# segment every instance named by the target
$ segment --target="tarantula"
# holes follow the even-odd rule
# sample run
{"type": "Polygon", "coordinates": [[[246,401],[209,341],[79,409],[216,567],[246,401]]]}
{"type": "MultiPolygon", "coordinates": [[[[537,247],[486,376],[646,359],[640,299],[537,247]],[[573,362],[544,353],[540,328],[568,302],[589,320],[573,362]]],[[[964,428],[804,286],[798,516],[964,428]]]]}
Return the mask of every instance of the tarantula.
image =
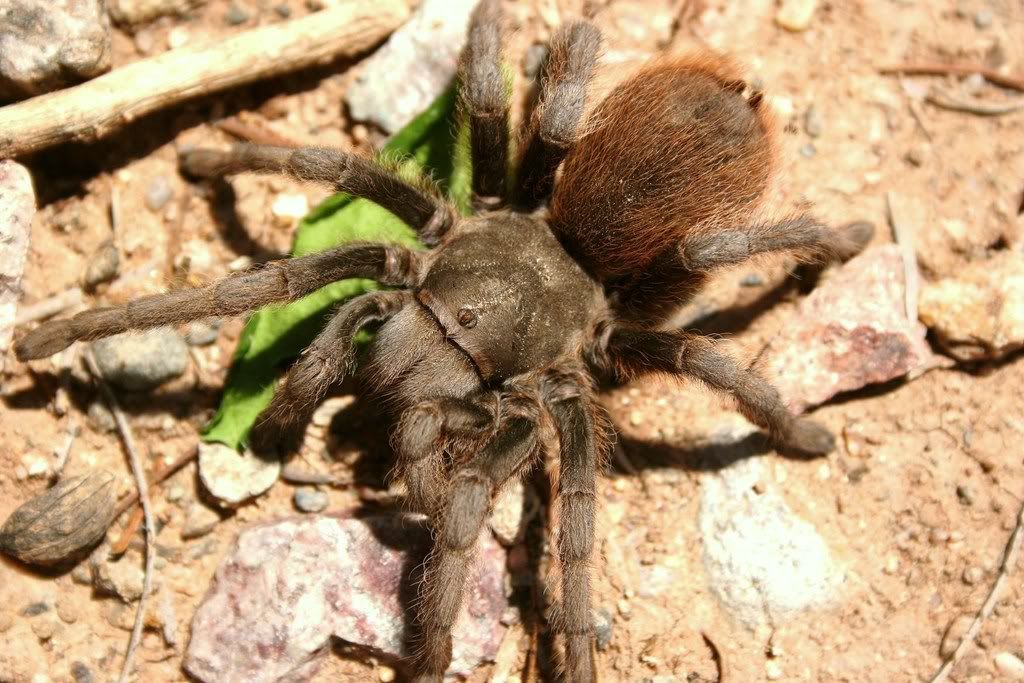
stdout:
{"type": "Polygon", "coordinates": [[[865,223],[834,230],[805,215],[764,223],[754,219],[776,162],[775,131],[761,92],[750,89],[731,60],[712,54],[656,59],[616,87],[586,118],[583,111],[602,38],[589,22],[572,23],[555,32],[541,80],[539,102],[527,123],[510,173],[510,96],[502,69],[500,1],[484,0],[473,13],[460,73],[462,99],[470,130],[475,216],[464,218],[426,181],[410,183],[374,161],[332,149],[240,145],[229,151],[195,150],[182,154],[182,167],[192,175],[212,176],[249,171],[283,173],[374,201],[414,227],[427,249],[422,252],[391,244],[353,243],[304,257],[276,261],[201,288],[152,296],[46,323],[17,341],[19,359],[44,358],[78,341],[206,317],[239,315],[266,305],[295,300],[339,279],[371,278],[394,289],[369,293],[343,303],[291,370],[253,431],[253,443],[265,443],[303,423],[328,389],[355,368],[354,335],[367,324],[379,325],[359,372],[399,410],[395,439],[399,470],[413,507],[431,516],[436,544],[426,563],[417,617],[419,644],[413,666],[419,681],[439,681],[450,664],[453,626],[460,608],[475,544],[498,490],[556,449],[559,593],[550,617],[568,680],[592,681],[594,673],[589,567],[594,543],[596,481],[609,443],[608,421],[594,397],[599,380],[621,381],[652,372],[693,377],[734,397],[744,415],[765,429],[780,447],[820,455],[833,449],[833,436],[817,423],[791,415],[772,386],[718,351],[707,338],[666,327],[669,316],[703,284],[711,271],[762,253],[789,250],[820,259],[845,259],[857,253],[872,236],[865,223]]]}

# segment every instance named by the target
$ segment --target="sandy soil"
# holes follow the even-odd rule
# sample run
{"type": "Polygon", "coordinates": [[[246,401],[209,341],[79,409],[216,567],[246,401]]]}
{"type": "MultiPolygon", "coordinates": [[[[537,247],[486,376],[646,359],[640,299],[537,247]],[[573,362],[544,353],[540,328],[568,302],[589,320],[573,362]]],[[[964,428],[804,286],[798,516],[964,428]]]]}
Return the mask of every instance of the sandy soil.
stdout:
{"type": "MultiPolygon", "coordinates": [[[[834,606],[772,628],[748,629],[730,620],[706,589],[697,524],[700,485],[720,465],[693,452],[685,426],[731,406],[696,386],[650,381],[617,390],[605,398],[633,470],[616,463],[601,484],[601,538],[594,572],[595,606],[613,616],[612,640],[597,656],[603,681],[716,681],[717,667],[702,632],[721,650],[730,681],[922,681],[939,666],[942,634],[959,615],[975,613],[990,588],[1024,491],[1024,419],[1018,389],[1024,382],[1024,362],[1019,355],[999,364],[941,370],[840,398],[814,414],[844,439],[830,457],[804,462],[768,454],[765,467],[793,510],[816,527],[846,568],[847,579],[834,606]],[[650,587],[651,568],[663,568],[673,579],[650,587]]],[[[886,227],[885,194],[894,193],[915,212],[924,277],[948,274],[993,248],[1020,247],[1022,223],[1016,212],[1024,181],[1024,113],[987,118],[907,102],[929,85],[968,87],[940,78],[882,76],[877,65],[918,61],[978,63],[1024,70],[1024,6],[1012,0],[951,0],[929,3],[876,0],[820,3],[807,32],[790,33],[775,25],[772,1],[612,2],[589,4],[607,38],[610,61],[629,62],[662,48],[682,50],[702,43],[735,53],[763,83],[786,124],[782,139],[785,158],[775,205],[781,213],[811,204],[828,221],[867,219],[886,227]],[[807,134],[806,113],[813,106],[822,127],[817,138],[807,134]]],[[[205,282],[227,273],[243,256],[258,260],[287,251],[294,224],[271,218],[271,203],[282,194],[302,194],[313,206],[327,192],[279,178],[242,177],[232,180],[238,221],[225,220],[232,199],[188,185],[176,172],[176,145],[227,142],[209,123],[237,111],[257,111],[288,137],[368,151],[383,135],[349,120],[340,99],[358,63],[346,63],[234,91],[159,114],[98,145],[62,147],[29,159],[40,201],[22,301],[29,304],[77,285],[93,251],[112,234],[106,210],[114,187],[120,202],[121,275],[90,297],[89,303],[115,303],[180,284],[205,282]],[[145,208],[144,193],[157,175],[171,182],[174,198],[158,213],[145,208]]],[[[112,680],[120,666],[132,611],[76,582],[71,573],[35,574],[4,560],[0,576],[0,681],[112,680]],[[48,613],[29,619],[24,610],[39,602],[52,606],[48,613]]],[[[47,484],[27,472],[64,442],[70,420],[81,426],[66,473],[102,467],[118,474],[121,491],[132,487],[117,436],[87,412],[97,395],[79,378],[63,391],[51,360],[21,365],[9,355],[0,413],[0,519],[47,484]]],[[[244,525],[293,513],[290,486],[282,482],[257,501],[230,514],[206,537],[182,542],[178,532],[197,487],[194,467],[169,479],[156,499],[162,545],[157,603],[167,596],[176,616],[177,646],[148,630],[138,655],[140,681],[185,681],[179,664],[190,618],[218,563],[244,525]]],[[[177,456],[195,445],[197,431],[211,416],[242,323],[226,322],[215,345],[195,348],[194,364],[182,378],[126,405],[140,445],[150,458],[177,456]]],[[[776,333],[800,293],[795,287],[765,306],[742,308],[764,296],[780,264],[767,262],[721,275],[708,298],[733,303],[743,310],[702,322],[740,356],[751,357],[776,333]],[[767,275],[763,287],[739,286],[754,271],[767,275]]],[[[1018,571],[970,652],[954,670],[954,681],[998,681],[993,654],[1006,651],[1024,655],[1024,574],[1018,571]]],[[[374,431],[358,423],[338,425],[330,451],[379,459],[361,471],[359,485],[330,490],[331,507],[348,509],[383,483],[388,464],[374,431]]],[[[213,0],[191,20],[160,20],[148,29],[155,53],[166,49],[169,31],[185,28],[195,41],[244,29],[226,24],[227,1],[213,0]]],[[[570,3],[510,4],[517,29],[509,48],[519,66],[528,46],[550,34],[551,8],[558,4],[566,17],[583,8],[570,3]]],[[[316,680],[387,680],[388,673],[371,658],[338,650],[316,680]]],[[[116,33],[115,66],[139,59],[138,38],[116,33]]],[[[253,2],[248,25],[282,21],[269,2],[253,2]]],[[[303,2],[287,0],[294,17],[309,12],[303,2]]],[[[487,681],[491,670],[484,666],[471,680],[487,681]]],[[[322,457],[308,446],[304,458],[322,457]]],[[[885,228],[875,240],[891,241],[885,228]]]]}

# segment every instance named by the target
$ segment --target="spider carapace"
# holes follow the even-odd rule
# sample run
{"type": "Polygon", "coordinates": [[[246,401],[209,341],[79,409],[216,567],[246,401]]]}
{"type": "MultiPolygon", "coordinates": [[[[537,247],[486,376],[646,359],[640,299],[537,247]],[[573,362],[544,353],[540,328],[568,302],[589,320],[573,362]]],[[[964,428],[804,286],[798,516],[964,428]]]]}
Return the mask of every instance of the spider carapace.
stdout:
{"type": "Polygon", "coordinates": [[[741,411],[783,447],[815,455],[830,451],[834,437],[817,423],[790,414],[771,385],[718,351],[708,339],[667,326],[672,312],[689,299],[713,270],[768,252],[790,251],[821,260],[850,258],[870,240],[871,228],[860,222],[835,230],[804,214],[764,221],[761,206],[776,164],[776,134],[761,93],[750,88],[730,59],[709,53],[656,59],[630,76],[587,112],[588,87],[599,55],[600,33],[586,21],[564,26],[553,35],[538,97],[517,147],[510,142],[510,96],[502,66],[502,25],[499,0],[483,0],[472,16],[460,74],[462,109],[470,129],[475,216],[462,219],[428,180],[404,181],[386,165],[337,150],[239,145],[229,151],[193,150],[182,155],[182,169],[197,177],[250,171],[284,173],[374,201],[416,228],[427,250],[413,250],[393,244],[352,243],[300,258],[276,261],[199,289],[157,295],[44,323],[16,342],[21,360],[49,356],[74,342],[210,316],[239,315],[265,305],[295,300],[339,279],[372,278],[392,289],[364,294],[341,305],[312,344],[295,362],[250,436],[255,447],[266,447],[304,423],[331,386],[357,369],[370,389],[383,393],[394,412],[397,471],[407,487],[409,506],[431,518],[436,542],[424,568],[411,668],[417,681],[439,681],[450,664],[452,627],[460,610],[474,547],[496,494],[506,483],[530,471],[547,456],[558,455],[552,604],[547,616],[566,680],[591,682],[595,674],[589,570],[594,543],[596,484],[612,429],[594,395],[599,383],[657,373],[693,377],[734,397],[741,411]],[[379,325],[371,346],[357,359],[353,336],[370,323],[379,325]]]}

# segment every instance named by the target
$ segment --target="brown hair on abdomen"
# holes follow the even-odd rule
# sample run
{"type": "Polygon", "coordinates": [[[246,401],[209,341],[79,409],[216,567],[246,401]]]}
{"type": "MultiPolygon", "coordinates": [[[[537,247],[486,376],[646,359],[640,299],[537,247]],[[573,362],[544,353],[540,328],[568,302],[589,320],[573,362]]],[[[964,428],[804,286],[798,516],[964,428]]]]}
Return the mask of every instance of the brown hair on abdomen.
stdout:
{"type": "Polygon", "coordinates": [[[615,88],[595,110],[588,127],[589,131],[574,147],[566,159],[551,202],[550,223],[562,242],[597,278],[606,279],[642,271],[661,253],[675,246],[687,234],[745,225],[768,187],[775,163],[775,128],[760,93],[744,94],[746,86],[737,67],[722,56],[707,53],[693,56],[661,59],[647,66],[615,88]]]}

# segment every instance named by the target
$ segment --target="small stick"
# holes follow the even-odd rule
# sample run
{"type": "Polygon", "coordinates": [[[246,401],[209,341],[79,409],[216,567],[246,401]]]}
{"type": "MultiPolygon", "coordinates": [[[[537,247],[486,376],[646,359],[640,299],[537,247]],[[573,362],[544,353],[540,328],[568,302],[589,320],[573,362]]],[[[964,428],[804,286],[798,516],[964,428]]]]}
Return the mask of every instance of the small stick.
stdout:
{"type": "Polygon", "coordinates": [[[974,99],[963,99],[943,90],[933,87],[926,96],[926,100],[930,103],[941,108],[960,112],[969,113],[981,116],[999,116],[1015,112],[1024,109],[1024,99],[1016,101],[995,103],[985,102],[974,99]]]}
{"type": "Polygon", "coordinates": [[[890,223],[893,231],[894,239],[901,249],[901,258],[903,263],[905,280],[905,310],[907,318],[912,322],[918,321],[918,313],[919,274],[912,230],[906,223],[900,209],[901,206],[895,193],[887,192],[886,197],[890,223]]]}
{"type": "Polygon", "coordinates": [[[21,306],[15,321],[15,325],[19,326],[48,318],[76,305],[80,304],[83,300],[83,293],[80,287],[73,287],[29,306],[21,306]]]}
{"type": "Polygon", "coordinates": [[[121,534],[111,546],[110,551],[112,555],[119,556],[124,554],[127,550],[132,540],[142,524],[144,517],[143,511],[141,507],[135,507],[126,526],[121,534]]]}
{"type": "Polygon", "coordinates": [[[131,670],[133,657],[141,639],[147,600],[150,594],[155,561],[154,536],[156,529],[148,492],[148,486],[130,427],[114,393],[104,380],[91,349],[85,351],[86,363],[113,415],[136,482],[138,497],[140,501],[146,528],[145,563],[143,587],[123,665],[117,683],[126,683],[131,670]]]}
{"type": "Polygon", "coordinates": [[[947,680],[949,673],[966,651],[969,645],[973,643],[979,632],[985,619],[991,614],[1010,575],[1014,570],[1021,547],[1021,542],[1024,535],[1024,503],[1018,513],[1015,527],[1011,534],[1006,546],[998,575],[985,601],[971,625],[965,633],[953,654],[946,659],[940,668],[930,680],[930,683],[942,683],[947,680]]]}
{"type": "MultiPolygon", "coordinates": [[[[165,466],[161,466],[153,472],[150,482],[153,486],[158,485],[164,481],[187,464],[197,458],[198,454],[198,447],[195,447],[165,466]]],[[[137,503],[139,499],[137,491],[128,494],[120,501],[115,509],[115,518],[118,517],[137,503]]]]}
{"type": "Polygon", "coordinates": [[[364,52],[380,42],[407,19],[410,9],[403,0],[378,0],[372,3],[348,1],[299,19],[249,30],[208,45],[188,45],[117,69],[82,84],[0,108],[0,158],[19,157],[66,141],[94,141],[151,112],[222,90],[364,52]]]}
{"type": "Polygon", "coordinates": [[[56,457],[51,476],[52,480],[55,481],[59,479],[68,460],[74,443],[79,431],[79,427],[73,414],[69,413],[67,419],[65,441],[63,445],[56,453],[56,457]]]}
{"type": "Polygon", "coordinates": [[[714,660],[716,664],[718,679],[718,683],[727,683],[727,672],[726,663],[722,652],[707,632],[702,631],[701,635],[704,641],[711,651],[714,660]]]}
{"type": "Polygon", "coordinates": [[[934,75],[971,75],[977,73],[991,83],[1004,87],[1024,92],[1024,78],[1003,74],[993,70],[978,66],[931,63],[920,63],[922,64],[890,65],[881,67],[877,70],[883,74],[934,75]]]}
{"type": "Polygon", "coordinates": [[[221,130],[235,137],[252,143],[288,147],[298,147],[302,145],[295,140],[280,134],[266,126],[251,120],[246,122],[239,117],[235,117],[218,121],[215,126],[221,130]]]}

